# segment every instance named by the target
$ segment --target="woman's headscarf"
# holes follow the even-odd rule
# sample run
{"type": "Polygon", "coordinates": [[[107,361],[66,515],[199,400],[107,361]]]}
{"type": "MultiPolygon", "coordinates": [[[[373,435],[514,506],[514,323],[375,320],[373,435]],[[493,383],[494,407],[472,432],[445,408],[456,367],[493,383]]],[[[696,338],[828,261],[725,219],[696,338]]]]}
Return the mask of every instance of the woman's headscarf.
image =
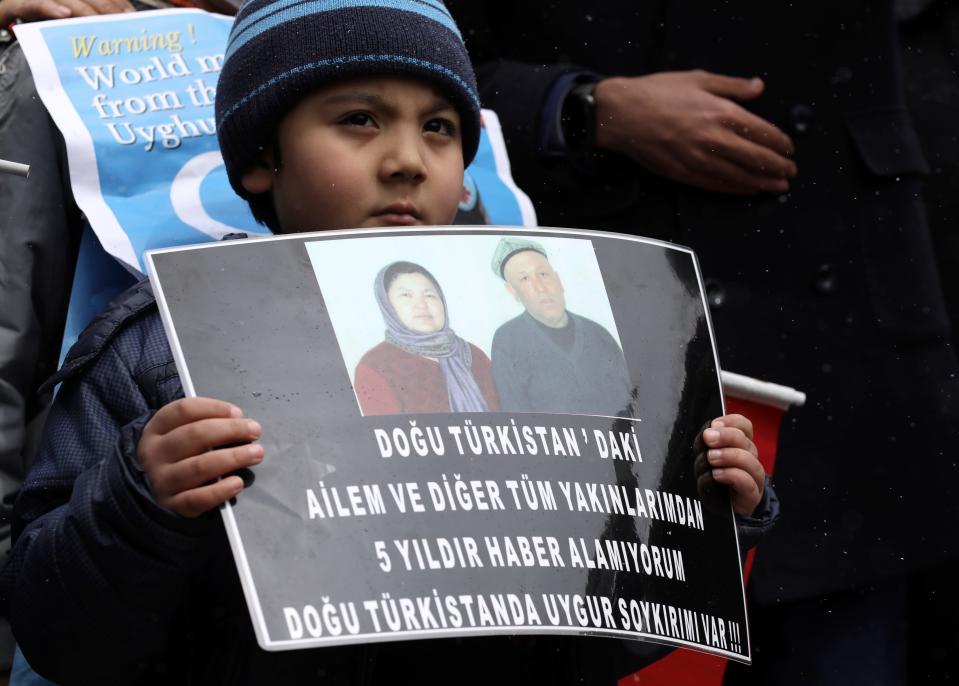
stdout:
{"type": "Polygon", "coordinates": [[[439,331],[424,333],[411,330],[401,322],[389,300],[385,282],[386,273],[397,263],[393,263],[383,268],[377,275],[374,287],[376,299],[387,327],[385,337],[387,341],[407,352],[438,359],[447,386],[450,409],[454,412],[488,412],[488,406],[471,372],[472,356],[469,344],[457,336],[450,326],[449,310],[442,289],[430,273],[420,266],[409,263],[414,269],[403,269],[398,273],[421,273],[435,285],[444,308],[444,326],[439,331]]]}

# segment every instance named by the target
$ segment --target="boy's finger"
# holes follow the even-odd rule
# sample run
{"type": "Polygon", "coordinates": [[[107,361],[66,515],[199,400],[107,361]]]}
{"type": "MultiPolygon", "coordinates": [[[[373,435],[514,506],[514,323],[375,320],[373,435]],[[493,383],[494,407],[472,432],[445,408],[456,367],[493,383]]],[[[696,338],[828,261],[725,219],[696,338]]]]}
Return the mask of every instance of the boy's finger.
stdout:
{"type": "Polygon", "coordinates": [[[710,470],[711,466],[708,461],[706,452],[702,451],[697,454],[694,460],[693,473],[698,476],[710,470]]]}
{"type": "Polygon", "coordinates": [[[710,471],[707,472],[699,474],[696,479],[697,488],[697,492],[702,498],[713,491],[710,490],[715,488],[715,482],[710,471]]]}
{"type": "Polygon", "coordinates": [[[199,487],[213,480],[227,475],[241,468],[254,466],[262,461],[264,453],[262,446],[258,444],[248,444],[240,446],[216,450],[185,459],[168,466],[154,482],[154,490],[166,493],[175,494],[199,487]]]}
{"type": "Polygon", "coordinates": [[[724,448],[720,449],[711,449],[707,452],[706,456],[711,469],[722,468],[734,468],[743,470],[751,476],[757,484],[765,480],[765,471],[754,454],[741,448],[724,448]]]}
{"type": "Polygon", "coordinates": [[[734,413],[722,416],[713,421],[713,426],[725,426],[740,429],[751,441],[754,437],[752,421],[743,415],[734,413]]]}
{"type": "Polygon", "coordinates": [[[211,419],[201,419],[175,428],[157,439],[159,445],[166,462],[174,462],[198,455],[221,446],[242,443],[248,443],[260,437],[262,430],[258,422],[245,418],[213,418],[211,419]]]}
{"type": "Polygon", "coordinates": [[[748,451],[753,454],[758,456],[758,452],[753,442],[741,429],[724,426],[720,428],[710,428],[703,431],[703,440],[709,448],[740,448],[748,451]]]}
{"type": "Polygon", "coordinates": [[[750,515],[761,499],[762,493],[760,487],[746,471],[734,468],[713,469],[712,476],[714,481],[728,486],[731,490],[731,497],[734,509],[740,514],[750,515]]]}
{"type": "Polygon", "coordinates": [[[184,517],[195,518],[200,516],[236,496],[243,488],[243,480],[235,475],[215,482],[215,483],[185,491],[168,499],[163,505],[169,509],[184,517]]]}
{"type": "Polygon", "coordinates": [[[218,418],[241,417],[243,413],[238,407],[228,402],[211,398],[182,398],[161,407],[146,426],[152,433],[165,434],[182,425],[208,418],[218,418]]]}

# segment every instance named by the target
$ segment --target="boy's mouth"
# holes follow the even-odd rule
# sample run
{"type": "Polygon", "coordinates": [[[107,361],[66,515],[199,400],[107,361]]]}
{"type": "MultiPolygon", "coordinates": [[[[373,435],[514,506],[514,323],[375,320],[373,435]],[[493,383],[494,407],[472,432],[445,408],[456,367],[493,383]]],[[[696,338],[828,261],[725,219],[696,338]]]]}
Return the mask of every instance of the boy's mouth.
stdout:
{"type": "Polygon", "coordinates": [[[388,225],[404,226],[421,224],[422,220],[416,207],[413,203],[406,201],[401,201],[390,205],[373,213],[373,217],[382,222],[388,225]]]}

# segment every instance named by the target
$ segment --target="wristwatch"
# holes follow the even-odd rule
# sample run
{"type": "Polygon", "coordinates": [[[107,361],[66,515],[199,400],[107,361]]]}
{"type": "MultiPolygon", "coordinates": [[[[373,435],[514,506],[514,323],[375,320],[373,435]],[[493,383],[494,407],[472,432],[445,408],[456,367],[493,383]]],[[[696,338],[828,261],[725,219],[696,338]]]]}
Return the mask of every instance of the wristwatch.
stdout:
{"type": "Polygon", "coordinates": [[[576,84],[567,94],[563,103],[561,119],[564,138],[570,155],[582,159],[588,158],[594,152],[596,121],[596,103],[594,93],[598,80],[576,84]]]}

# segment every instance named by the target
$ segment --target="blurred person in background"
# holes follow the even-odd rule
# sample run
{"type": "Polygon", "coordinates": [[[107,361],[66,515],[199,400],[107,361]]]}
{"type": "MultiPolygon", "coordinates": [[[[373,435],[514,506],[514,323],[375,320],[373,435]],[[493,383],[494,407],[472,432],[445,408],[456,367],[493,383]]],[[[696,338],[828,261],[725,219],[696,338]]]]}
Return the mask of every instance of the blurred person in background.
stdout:
{"type": "MultiPolygon", "coordinates": [[[[896,13],[899,24],[906,99],[924,152],[929,162],[930,172],[924,181],[923,193],[946,303],[952,324],[952,348],[959,351],[959,216],[959,107],[959,4],[949,0],[896,0],[896,13]]],[[[959,614],[959,593],[954,582],[959,576],[959,565],[952,561],[917,575],[910,587],[910,622],[929,627],[928,631],[911,633],[909,684],[937,684],[954,682],[959,675],[954,656],[959,650],[959,631],[952,620],[959,614]]]]}
{"type": "Polygon", "coordinates": [[[955,558],[959,473],[955,448],[959,426],[959,374],[921,196],[921,178],[929,169],[906,109],[892,0],[794,3],[740,0],[720,5],[654,0],[646,4],[515,2],[450,2],[476,64],[483,102],[500,116],[516,181],[533,199],[541,224],[635,233],[689,245],[699,255],[723,368],[799,388],[810,402],[791,413],[781,430],[775,480],[785,507],[779,528],[759,547],[748,589],[755,663],[750,670],[731,667],[728,682],[767,684],[903,684],[907,678],[907,636],[926,632],[908,621],[911,574],[955,558]]]}
{"type": "MultiPolygon", "coordinates": [[[[0,0],[0,158],[31,165],[30,179],[0,173],[0,550],[4,558],[9,547],[9,512],[36,449],[53,392],[38,394],[38,387],[57,370],[77,255],[86,222],[75,202],[71,188],[64,140],[38,95],[28,65],[13,30],[15,23],[177,7],[192,7],[233,15],[236,8],[227,0],[174,0],[0,0]]],[[[0,619],[0,673],[10,668],[14,645],[6,622],[0,619]]],[[[49,683],[33,675],[21,661],[13,680],[14,685],[49,683]]],[[[116,271],[132,285],[137,280],[117,266],[116,271]]]]}

